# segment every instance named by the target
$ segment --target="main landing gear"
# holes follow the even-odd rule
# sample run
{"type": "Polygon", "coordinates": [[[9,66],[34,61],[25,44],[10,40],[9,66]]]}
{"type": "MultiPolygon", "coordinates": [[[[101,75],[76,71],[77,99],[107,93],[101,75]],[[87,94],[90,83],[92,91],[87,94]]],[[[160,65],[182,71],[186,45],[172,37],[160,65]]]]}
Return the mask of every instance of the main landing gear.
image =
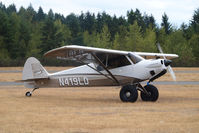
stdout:
{"type": "Polygon", "coordinates": [[[151,85],[146,85],[145,87],[144,85],[144,89],[148,92],[148,94],[143,91],[142,90],[140,96],[141,94],[141,99],[144,101],[153,101],[153,102],[157,101],[158,97],[159,97],[159,93],[157,88],[155,86],[151,85]]]}
{"type": "Polygon", "coordinates": [[[126,102],[135,102],[137,100],[138,96],[138,89],[141,93],[140,94],[142,100],[145,101],[153,101],[153,102],[157,101],[158,97],[159,97],[159,93],[157,88],[154,86],[150,84],[145,85],[147,86],[142,87],[140,83],[139,83],[135,85],[127,85],[122,87],[120,91],[120,97],[121,101],[126,102]]]}
{"type": "Polygon", "coordinates": [[[25,93],[25,96],[30,97],[31,97],[33,92],[37,89],[38,89],[40,88],[35,88],[31,91],[29,91],[25,93]]]}
{"type": "Polygon", "coordinates": [[[136,88],[136,85],[126,85],[125,87],[124,85],[120,91],[120,99],[124,102],[135,102],[137,100],[138,96],[138,92],[136,88]]]}

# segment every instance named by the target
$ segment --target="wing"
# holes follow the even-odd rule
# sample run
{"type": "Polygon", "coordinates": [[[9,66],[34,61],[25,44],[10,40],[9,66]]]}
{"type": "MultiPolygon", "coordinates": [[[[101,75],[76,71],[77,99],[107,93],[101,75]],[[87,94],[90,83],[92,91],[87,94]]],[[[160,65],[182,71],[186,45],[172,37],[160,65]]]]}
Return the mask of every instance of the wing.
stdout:
{"type": "Polygon", "coordinates": [[[67,45],[69,46],[65,46],[58,48],[54,49],[44,54],[45,57],[55,57],[59,59],[66,59],[78,61],[84,63],[85,63],[91,68],[95,70],[109,79],[111,79],[110,78],[95,68],[89,65],[88,63],[96,63],[103,67],[103,69],[107,71],[107,72],[114,81],[119,85],[119,82],[112,73],[108,70],[107,66],[105,66],[105,61],[107,61],[107,57],[109,56],[118,55],[126,55],[130,52],[116,50],[112,50],[100,48],[96,48],[81,46],[71,45],[67,45]]]}
{"type": "Polygon", "coordinates": [[[65,46],[51,50],[44,54],[45,57],[55,57],[59,59],[63,59],[79,61],[86,63],[96,62],[95,61],[97,60],[93,58],[93,54],[98,56],[99,58],[106,54],[115,54],[122,55],[126,55],[130,52],[116,50],[112,50],[100,48],[96,48],[83,46],[71,45],[67,45],[69,46],[65,46]]]}
{"type": "Polygon", "coordinates": [[[65,46],[51,50],[44,54],[45,57],[55,57],[59,59],[71,60],[80,61],[85,63],[89,63],[96,62],[96,60],[97,59],[93,58],[93,54],[98,55],[99,59],[101,57],[106,57],[103,55],[108,54],[124,55],[128,55],[129,53],[133,53],[143,57],[146,59],[155,58],[163,58],[164,55],[167,59],[177,58],[179,56],[175,54],[165,54],[157,53],[139,52],[133,52],[127,51],[113,50],[109,49],[97,48],[83,46],[71,45],[67,45],[69,46],[65,46]]]}
{"type": "MultiPolygon", "coordinates": [[[[136,52],[113,50],[105,49],[101,48],[97,48],[81,46],[71,45],[67,45],[69,46],[65,46],[51,50],[44,54],[45,57],[55,57],[59,59],[72,60],[78,61],[84,63],[85,63],[91,68],[110,79],[109,77],[104,74],[97,68],[95,68],[89,65],[88,63],[96,63],[100,66],[102,66],[105,71],[109,74],[113,81],[114,80],[119,86],[119,82],[111,72],[109,71],[108,67],[109,63],[108,65],[109,60],[114,59],[112,60],[116,60],[119,59],[115,57],[130,55],[133,54],[134,56],[132,57],[139,58],[135,56],[138,55],[145,57],[153,57],[153,58],[157,57],[161,57],[165,56],[169,58],[169,57],[173,58],[178,56],[174,54],[164,54],[152,53],[136,52]]],[[[140,56],[139,59],[141,58],[140,56]]]]}
{"type": "Polygon", "coordinates": [[[176,54],[168,54],[154,53],[140,52],[132,52],[134,53],[141,56],[146,59],[155,58],[163,58],[164,56],[168,59],[170,59],[180,57],[176,54]]]}

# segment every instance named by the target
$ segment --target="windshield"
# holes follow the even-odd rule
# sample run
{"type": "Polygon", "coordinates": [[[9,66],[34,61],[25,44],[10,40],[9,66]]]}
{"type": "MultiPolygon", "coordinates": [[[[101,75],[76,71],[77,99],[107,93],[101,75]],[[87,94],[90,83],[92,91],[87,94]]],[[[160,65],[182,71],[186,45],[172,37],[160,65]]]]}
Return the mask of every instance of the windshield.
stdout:
{"type": "Polygon", "coordinates": [[[132,62],[135,64],[143,60],[143,58],[138,55],[137,55],[133,53],[129,53],[128,55],[132,62]]]}

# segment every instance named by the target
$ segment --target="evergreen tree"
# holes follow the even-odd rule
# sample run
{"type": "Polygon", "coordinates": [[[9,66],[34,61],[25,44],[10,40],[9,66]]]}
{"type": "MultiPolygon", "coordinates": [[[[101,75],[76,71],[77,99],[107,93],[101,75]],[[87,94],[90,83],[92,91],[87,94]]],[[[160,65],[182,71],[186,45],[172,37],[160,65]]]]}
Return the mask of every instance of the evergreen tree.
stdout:
{"type": "Polygon", "coordinates": [[[127,28],[125,26],[121,26],[119,27],[119,31],[115,36],[115,38],[113,43],[113,47],[114,49],[123,50],[129,50],[127,46],[128,34],[127,28]]]}
{"type": "Polygon", "coordinates": [[[52,9],[50,9],[47,15],[48,19],[52,21],[53,19],[54,21],[54,17],[55,17],[53,12],[52,9]]]}
{"type": "Polygon", "coordinates": [[[93,14],[91,15],[88,11],[85,16],[84,24],[85,28],[85,31],[86,29],[89,33],[90,35],[94,30],[95,32],[95,15],[93,14]]]}
{"type": "Polygon", "coordinates": [[[41,38],[42,40],[42,35],[40,29],[42,25],[36,25],[34,29],[30,35],[30,39],[31,38],[27,47],[26,56],[27,58],[32,56],[37,58],[41,58],[41,54],[40,56],[41,51],[40,46],[42,45],[42,41],[41,38]]]}
{"type": "Polygon", "coordinates": [[[26,12],[27,10],[26,17],[27,18],[29,22],[35,21],[36,17],[36,13],[34,9],[31,4],[30,4],[27,9],[26,12]]]}
{"type": "Polygon", "coordinates": [[[25,18],[26,14],[26,9],[24,7],[20,7],[19,12],[18,10],[18,15],[23,18],[25,18]]]}
{"type": "Polygon", "coordinates": [[[22,19],[20,22],[18,32],[19,30],[18,43],[18,56],[21,58],[25,57],[26,55],[27,48],[29,44],[30,38],[31,40],[30,31],[31,33],[30,26],[26,23],[28,23],[27,21],[22,19]]]}
{"type": "Polygon", "coordinates": [[[135,20],[136,22],[137,17],[136,19],[136,15],[132,9],[129,11],[127,11],[127,16],[128,20],[127,18],[129,24],[133,24],[134,22],[135,20]]]}
{"type": "Polygon", "coordinates": [[[133,10],[129,11],[131,12],[127,11],[127,15],[129,24],[134,24],[134,22],[138,22],[137,23],[140,27],[141,28],[141,32],[144,33],[145,31],[146,25],[145,27],[144,19],[141,13],[137,8],[135,12],[133,10]]]}
{"type": "Polygon", "coordinates": [[[0,60],[4,60],[9,59],[9,54],[7,49],[6,42],[7,38],[6,40],[6,36],[8,33],[8,28],[9,30],[8,23],[8,18],[6,14],[6,13],[1,10],[0,11],[0,60]]]}
{"type": "Polygon", "coordinates": [[[15,12],[16,14],[17,9],[16,11],[16,6],[13,4],[12,4],[7,7],[7,11],[8,13],[12,13],[15,12]]]}
{"type": "Polygon", "coordinates": [[[48,18],[44,23],[44,25],[41,30],[42,33],[42,37],[41,38],[42,42],[39,48],[41,49],[41,54],[43,54],[51,49],[53,49],[59,46],[60,45],[59,43],[61,42],[57,42],[56,39],[56,34],[57,30],[56,27],[55,27],[52,19],[48,18]]]}
{"type": "Polygon", "coordinates": [[[97,14],[96,23],[96,29],[97,33],[101,33],[104,23],[102,17],[103,16],[99,13],[97,14]]]}
{"type": "Polygon", "coordinates": [[[191,21],[191,26],[193,29],[195,33],[199,34],[199,7],[198,9],[194,11],[194,13],[193,17],[191,21]]]}
{"type": "Polygon", "coordinates": [[[166,47],[163,48],[169,53],[175,53],[179,55],[179,58],[175,59],[177,64],[178,63],[179,63],[183,65],[183,66],[187,66],[188,64],[192,66],[195,61],[194,54],[193,56],[194,52],[193,53],[192,48],[188,45],[187,45],[188,43],[186,39],[186,38],[183,37],[183,32],[180,30],[176,30],[176,31],[170,34],[167,39],[168,40],[167,43],[166,47]],[[190,63],[187,63],[188,62],[190,63]]]}
{"type": "Polygon", "coordinates": [[[39,21],[44,20],[45,19],[45,15],[42,8],[40,7],[39,6],[38,13],[36,15],[36,20],[39,21]]]}
{"type": "Polygon", "coordinates": [[[152,27],[154,26],[150,25],[148,29],[147,27],[143,40],[143,46],[141,46],[142,50],[142,51],[149,52],[159,52],[155,50],[158,49],[156,47],[156,35],[155,31],[152,27]]]}
{"type": "Polygon", "coordinates": [[[127,26],[128,24],[125,18],[121,16],[118,18],[118,25],[121,26],[127,26]]]}
{"type": "Polygon", "coordinates": [[[6,9],[5,4],[4,6],[2,2],[0,2],[0,10],[4,12],[6,12],[6,9]]]}
{"type": "Polygon", "coordinates": [[[148,16],[146,13],[143,18],[143,20],[145,24],[145,25],[148,29],[150,25],[152,27],[150,28],[155,28],[156,27],[155,20],[153,16],[154,15],[148,16]]]}
{"type": "Polygon", "coordinates": [[[143,39],[141,33],[141,27],[138,26],[137,21],[135,21],[134,24],[129,26],[129,30],[130,28],[129,32],[127,44],[127,49],[128,47],[129,51],[142,51],[142,47],[143,43],[142,41],[143,39]]]}
{"type": "Polygon", "coordinates": [[[66,23],[69,28],[71,32],[71,36],[74,38],[77,37],[80,31],[80,26],[79,21],[76,15],[75,14],[71,14],[67,16],[65,22],[66,20],[66,23]]]}
{"type": "Polygon", "coordinates": [[[56,40],[59,42],[61,42],[61,46],[65,45],[69,45],[71,41],[71,32],[67,26],[63,24],[62,24],[61,20],[56,20],[54,23],[54,25],[56,28],[57,29],[56,34],[56,40]]]}
{"type": "Polygon", "coordinates": [[[97,36],[95,47],[98,47],[111,49],[112,48],[112,44],[110,40],[111,36],[109,30],[108,31],[108,26],[106,25],[104,25],[101,33],[98,33],[97,36]]]}
{"type": "Polygon", "coordinates": [[[164,15],[162,17],[162,23],[161,24],[162,28],[164,28],[166,34],[170,34],[172,31],[172,27],[170,23],[168,21],[168,17],[165,12],[164,15]]]}
{"type": "Polygon", "coordinates": [[[71,38],[72,36],[71,43],[71,44],[78,45],[83,45],[83,36],[82,32],[79,31],[81,31],[80,26],[79,20],[77,16],[75,14],[71,14],[67,16],[65,22],[66,20],[66,23],[69,28],[71,32],[71,38]]]}
{"type": "Polygon", "coordinates": [[[119,28],[119,23],[117,17],[114,15],[112,19],[111,26],[110,24],[109,29],[111,36],[111,41],[115,40],[114,39],[115,34],[118,32],[119,28]]]}
{"type": "Polygon", "coordinates": [[[19,49],[18,43],[19,35],[20,19],[17,15],[17,14],[13,12],[8,18],[8,20],[7,27],[8,25],[7,31],[4,37],[5,37],[6,50],[7,49],[9,53],[9,56],[13,59],[17,59],[15,58],[20,57],[19,55],[19,51],[23,49],[19,49]]]}
{"type": "Polygon", "coordinates": [[[111,48],[130,51],[136,51],[157,52],[156,42],[160,43],[165,53],[177,53],[180,57],[174,60],[174,64],[186,66],[193,65],[199,65],[197,61],[199,58],[199,9],[195,9],[192,19],[189,24],[182,23],[181,28],[173,28],[170,22],[168,22],[168,16],[164,12],[162,19],[161,27],[159,28],[156,24],[154,17],[151,15],[143,14],[137,9],[135,11],[131,10],[127,11],[127,16],[115,17],[117,16],[111,16],[105,12],[99,13],[96,15],[90,12],[83,13],[83,11],[80,16],[73,14],[73,13],[65,17],[61,14],[53,12],[51,8],[47,14],[45,14],[41,6],[36,13],[31,4],[27,8],[21,7],[18,12],[14,4],[12,4],[7,7],[0,1],[0,64],[3,64],[3,61],[12,62],[17,59],[20,63],[25,57],[34,56],[41,58],[42,54],[54,48],[69,44],[90,46],[107,48],[111,48]]]}
{"type": "Polygon", "coordinates": [[[97,45],[95,45],[97,41],[96,35],[96,32],[94,32],[91,34],[90,35],[88,31],[85,31],[83,34],[83,41],[84,45],[88,46],[92,46],[93,47],[97,45]]]}
{"type": "MultiPolygon", "coordinates": [[[[199,35],[198,34],[194,34],[189,41],[189,45],[192,47],[192,51],[198,62],[199,59],[199,35]]],[[[198,64],[199,64],[199,63],[198,63],[198,64]]]]}

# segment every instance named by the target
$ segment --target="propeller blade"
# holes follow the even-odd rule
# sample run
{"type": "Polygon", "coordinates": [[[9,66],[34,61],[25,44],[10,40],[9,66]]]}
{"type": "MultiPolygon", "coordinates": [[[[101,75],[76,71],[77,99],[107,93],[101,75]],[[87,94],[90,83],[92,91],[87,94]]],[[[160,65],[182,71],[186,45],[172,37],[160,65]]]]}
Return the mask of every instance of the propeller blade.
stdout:
{"type": "MultiPolygon", "coordinates": [[[[169,66],[168,64],[167,68],[173,80],[176,81],[176,77],[174,72],[170,65],[169,66]]],[[[159,43],[157,43],[158,51],[159,49],[160,53],[162,53],[163,55],[163,51],[159,43]]],[[[163,57],[165,61],[166,62],[169,64],[170,64],[168,61],[170,60],[167,60],[165,56],[163,56],[163,57]]]]}
{"type": "MultiPolygon", "coordinates": [[[[158,51],[159,49],[160,53],[164,54],[163,53],[163,51],[159,43],[157,43],[158,51]]],[[[166,57],[164,56],[163,57],[166,61],[166,57]]]]}
{"type": "Polygon", "coordinates": [[[176,77],[174,72],[170,65],[168,66],[168,70],[170,74],[171,75],[173,80],[176,81],[176,77]]]}

